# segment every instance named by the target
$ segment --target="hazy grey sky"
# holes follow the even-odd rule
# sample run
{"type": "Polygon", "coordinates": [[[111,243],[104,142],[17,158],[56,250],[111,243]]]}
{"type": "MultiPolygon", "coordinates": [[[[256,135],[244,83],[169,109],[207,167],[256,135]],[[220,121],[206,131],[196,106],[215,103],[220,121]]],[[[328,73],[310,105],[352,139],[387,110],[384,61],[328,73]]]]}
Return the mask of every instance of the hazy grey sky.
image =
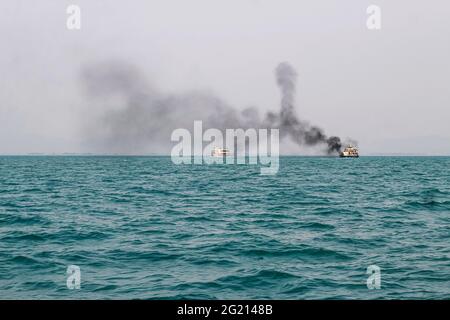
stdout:
{"type": "Polygon", "coordinates": [[[83,130],[90,117],[97,112],[87,100],[80,84],[80,73],[84,66],[109,61],[120,61],[135,65],[152,86],[165,93],[176,93],[198,90],[210,91],[237,109],[255,105],[263,111],[279,109],[280,96],[274,77],[274,69],[280,61],[288,61],[298,71],[297,98],[297,111],[300,117],[322,127],[328,134],[357,139],[363,154],[378,153],[415,153],[450,154],[450,92],[449,88],[450,66],[450,2],[443,0],[427,1],[405,0],[384,1],[346,0],[287,1],[243,0],[138,1],[88,0],[56,1],[52,0],[28,1],[14,0],[0,3],[0,147],[0,154],[39,152],[49,153],[94,151],[87,147],[83,130]],[[382,11],[382,28],[377,32],[366,28],[366,9],[371,4],[379,5],[382,11]],[[66,25],[66,7],[75,3],[81,7],[81,30],[67,30],[66,25]]]}

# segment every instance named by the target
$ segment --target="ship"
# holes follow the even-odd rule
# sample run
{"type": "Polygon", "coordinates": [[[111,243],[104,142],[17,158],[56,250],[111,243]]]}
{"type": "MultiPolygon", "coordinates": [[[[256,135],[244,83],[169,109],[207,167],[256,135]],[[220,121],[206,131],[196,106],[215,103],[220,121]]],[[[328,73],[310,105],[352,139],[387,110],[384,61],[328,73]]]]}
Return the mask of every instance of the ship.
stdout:
{"type": "Polygon", "coordinates": [[[340,153],[340,157],[347,158],[357,158],[359,157],[359,153],[357,148],[353,146],[349,145],[340,153]]]}
{"type": "Polygon", "coordinates": [[[228,149],[224,148],[215,147],[212,151],[211,154],[211,156],[216,157],[221,157],[231,155],[231,153],[228,149]]]}

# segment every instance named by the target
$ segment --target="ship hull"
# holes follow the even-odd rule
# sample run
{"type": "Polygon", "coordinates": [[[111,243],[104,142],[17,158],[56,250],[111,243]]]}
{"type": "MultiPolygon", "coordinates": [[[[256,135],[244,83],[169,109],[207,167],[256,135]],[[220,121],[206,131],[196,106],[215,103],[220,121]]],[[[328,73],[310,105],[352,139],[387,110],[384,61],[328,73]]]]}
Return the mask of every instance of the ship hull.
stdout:
{"type": "Polygon", "coordinates": [[[341,154],[340,157],[343,158],[359,158],[359,155],[345,155],[341,154]]]}

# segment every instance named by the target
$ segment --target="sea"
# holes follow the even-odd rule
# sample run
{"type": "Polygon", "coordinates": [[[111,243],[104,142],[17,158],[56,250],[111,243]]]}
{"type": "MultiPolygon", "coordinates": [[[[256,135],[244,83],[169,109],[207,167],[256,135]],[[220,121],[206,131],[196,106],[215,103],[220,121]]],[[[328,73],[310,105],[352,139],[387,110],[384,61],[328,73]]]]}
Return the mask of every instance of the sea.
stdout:
{"type": "Polygon", "coordinates": [[[1,156],[0,161],[0,299],[353,299],[450,299],[450,157],[361,157],[356,160],[331,157],[281,157],[279,171],[274,175],[260,175],[260,166],[245,164],[175,165],[170,157],[144,156],[1,156]]]}

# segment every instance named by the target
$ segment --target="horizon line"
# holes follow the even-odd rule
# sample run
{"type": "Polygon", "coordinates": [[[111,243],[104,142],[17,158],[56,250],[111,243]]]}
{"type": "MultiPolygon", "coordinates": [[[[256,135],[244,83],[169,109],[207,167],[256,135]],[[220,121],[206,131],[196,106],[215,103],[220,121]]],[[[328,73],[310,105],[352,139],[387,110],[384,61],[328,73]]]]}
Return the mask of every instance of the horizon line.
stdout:
{"type": "MultiPolygon", "coordinates": [[[[0,157],[13,156],[20,156],[24,157],[31,156],[61,156],[98,157],[141,157],[170,157],[170,154],[158,154],[118,153],[9,153],[1,154],[0,152],[0,157]]],[[[450,157],[450,154],[432,154],[398,153],[400,154],[392,153],[370,153],[365,155],[360,155],[360,157],[450,157]]],[[[279,157],[324,157],[331,158],[340,157],[337,155],[313,155],[291,154],[280,154],[279,157]]],[[[241,157],[256,157],[259,155],[244,155],[241,157]]],[[[198,157],[203,155],[191,155],[191,157],[198,157]]]]}

